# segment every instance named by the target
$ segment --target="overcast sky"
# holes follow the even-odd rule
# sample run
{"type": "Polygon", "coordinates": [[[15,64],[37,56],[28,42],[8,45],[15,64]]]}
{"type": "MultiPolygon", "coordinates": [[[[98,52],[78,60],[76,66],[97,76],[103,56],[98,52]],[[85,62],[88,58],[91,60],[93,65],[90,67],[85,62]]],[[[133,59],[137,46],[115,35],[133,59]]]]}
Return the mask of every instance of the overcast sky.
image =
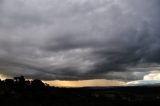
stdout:
{"type": "Polygon", "coordinates": [[[0,0],[0,74],[6,76],[12,76],[23,75],[29,78],[38,78],[44,80],[71,80],[94,79],[132,80],[141,80],[146,75],[154,70],[159,71],[160,69],[160,0],[0,0]]]}

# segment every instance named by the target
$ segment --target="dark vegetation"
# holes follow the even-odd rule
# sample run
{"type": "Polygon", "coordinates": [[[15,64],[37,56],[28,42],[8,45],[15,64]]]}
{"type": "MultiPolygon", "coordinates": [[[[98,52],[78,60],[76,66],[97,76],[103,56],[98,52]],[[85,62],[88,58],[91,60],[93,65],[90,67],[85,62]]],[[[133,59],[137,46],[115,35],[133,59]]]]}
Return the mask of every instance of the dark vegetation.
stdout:
{"type": "Polygon", "coordinates": [[[74,88],[62,88],[52,87],[47,84],[45,84],[40,80],[36,79],[31,81],[27,80],[25,80],[23,76],[19,77],[15,77],[14,79],[7,79],[3,81],[0,81],[0,106],[113,106],[120,105],[125,106],[146,105],[155,105],[156,103],[160,103],[160,86],[146,86],[118,87],[94,87],[74,88]]]}

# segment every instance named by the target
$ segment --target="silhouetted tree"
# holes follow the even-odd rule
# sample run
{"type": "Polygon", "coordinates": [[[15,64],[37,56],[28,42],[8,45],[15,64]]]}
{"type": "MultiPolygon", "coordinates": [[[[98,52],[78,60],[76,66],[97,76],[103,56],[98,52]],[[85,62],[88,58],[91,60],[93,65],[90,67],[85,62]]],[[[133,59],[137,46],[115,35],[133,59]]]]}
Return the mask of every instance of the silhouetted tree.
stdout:
{"type": "Polygon", "coordinates": [[[19,76],[21,77],[14,77],[15,82],[21,84],[25,84],[25,80],[24,76],[19,76]]]}
{"type": "Polygon", "coordinates": [[[5,86],[10,89],[14,87],[14,80],[12,79],[6,79],[5,82],[5,86]]]}
{"type": "Polygon", "coordinates": [[[41,80],[36,79],[32,81],[31,82],[31,86],[36,88],[39,87],[37,88],[41,88],[45,87],[45,85],[41,80]]]}

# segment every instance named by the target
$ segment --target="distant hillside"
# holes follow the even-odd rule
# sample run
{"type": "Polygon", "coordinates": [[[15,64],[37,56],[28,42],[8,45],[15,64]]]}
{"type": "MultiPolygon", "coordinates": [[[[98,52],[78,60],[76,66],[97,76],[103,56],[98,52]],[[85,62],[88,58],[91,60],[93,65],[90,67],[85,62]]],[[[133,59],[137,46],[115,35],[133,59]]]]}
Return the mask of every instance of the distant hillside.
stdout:
{"type": "Polygon", "coordinates": [[[113,87],[91,87],[71,88],[64,88],[52,87],[48,85],[43,83],[42,81],[37,79],[30,81],[26,80],[23,76],[19,77],[15,77],[14,79],[7,79],[3,81],[0,81],[0,94],[1,106],[53,106],[81,106],[85,105],[90,106],[117,106],[121,105],[126,106],[145,105],[149,105],[157,103],[160,104],[160,85],[153,86],[149,85],[139,86],[133,86],[113,87]]]}

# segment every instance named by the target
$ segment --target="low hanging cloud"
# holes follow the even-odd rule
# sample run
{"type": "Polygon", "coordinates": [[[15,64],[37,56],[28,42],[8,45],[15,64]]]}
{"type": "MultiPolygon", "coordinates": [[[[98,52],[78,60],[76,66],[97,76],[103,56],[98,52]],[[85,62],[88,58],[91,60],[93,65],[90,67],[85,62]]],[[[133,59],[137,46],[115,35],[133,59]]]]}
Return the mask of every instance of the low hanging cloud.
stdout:
{"type": "Polygon", "coordinates": [[[144,76],[143,80],[160,80],[160,72],[158,71],[152,71],[152,72],[144,76]]]}
{"type": "Polygon", "coordinates": [[[6,76],[24,75],[28,78],[39,78],[44,80],[65,79],[71,80],[74,79],[108,79],[131,80],[143,79],[143,76],[158,67],[160,62],[160,30],[159,32],[160,24],[160,7],[159,9],[160,1],[158,0],[104,0],[39,0],[0,0],[0,73],[6,76]]]}
{"type": "Polygon", "coordinates": [[[154,70],[149,73],[145,75],[144,74],[143,80],[140,80],[130,81],[126,83],[125,84],[125,85],[130,86],[134,86],[141,85],[139,86],[144,85],[159,85],[160,83],[159,79],[160,81],[160,74],[159,70],[154,70]]]}

